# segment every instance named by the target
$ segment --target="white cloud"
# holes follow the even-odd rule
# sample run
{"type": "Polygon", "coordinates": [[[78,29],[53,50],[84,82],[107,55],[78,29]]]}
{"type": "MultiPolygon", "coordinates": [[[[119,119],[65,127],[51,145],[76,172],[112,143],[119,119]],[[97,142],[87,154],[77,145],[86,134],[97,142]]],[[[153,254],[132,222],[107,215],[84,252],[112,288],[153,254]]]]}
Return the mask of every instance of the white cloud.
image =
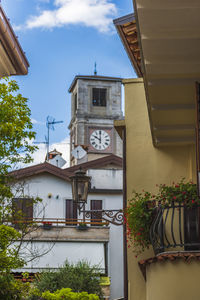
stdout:
{"type": "MultiPolygon", "coordinates": [[[[65,167],[69,167],[70,163],[70,138],[68,137],[58,143],[54,143],[50,145],[50,151],[51,151],[55,149],[60,152],[62,153],[62,157],[66,160],[66,164],[65,167]]],[[[32,156],[33,160],[33,162],[29,164],[21,164],[18,166],[18,170],[20,168],[24,168],[29,166],[38,164],[43,163],[45,162],[45,158],[47,153],[47,148],[45,144],[37,144],[38,150],[36,150],[32,156]]],[[[34,141],[30,141],[32,142],[30,143],[34,145],[34,141]]]]}
{"type": "MultiPolygon", "coordinates": [[[[102,32],[108,32],[112,24],[112,19],[117,13],[117,9],[115,4],[110,2],[110,0],[54,0],[55,9],[51,10],[42,10],[38,16],[31,16],[26,22],[25,27],[29,29],[36,28],[45,28],[50,29],[56,27],[60,27],[72,24],[81,24],[88,27],[93,27],[102,32]]],[[[17,26],[18,29],[22,28],[21,26],[17,26]]]]}
{"type": "Polygon", "coordinates": [[[44,125],[45,123],[37,120],[33,118],[31,118],[32,125],[33,124],[44,125]]]}

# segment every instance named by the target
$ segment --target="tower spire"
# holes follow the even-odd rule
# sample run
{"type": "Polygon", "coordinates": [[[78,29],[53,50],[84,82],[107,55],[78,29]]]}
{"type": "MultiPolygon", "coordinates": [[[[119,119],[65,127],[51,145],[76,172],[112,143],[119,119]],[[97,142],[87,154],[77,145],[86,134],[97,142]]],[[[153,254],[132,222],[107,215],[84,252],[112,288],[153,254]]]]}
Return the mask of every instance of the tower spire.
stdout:
{"type": "Polygon", "coordinates": [[[94,75],[97,75],[96,63],[95,61],[94,68],[94,75]]]}

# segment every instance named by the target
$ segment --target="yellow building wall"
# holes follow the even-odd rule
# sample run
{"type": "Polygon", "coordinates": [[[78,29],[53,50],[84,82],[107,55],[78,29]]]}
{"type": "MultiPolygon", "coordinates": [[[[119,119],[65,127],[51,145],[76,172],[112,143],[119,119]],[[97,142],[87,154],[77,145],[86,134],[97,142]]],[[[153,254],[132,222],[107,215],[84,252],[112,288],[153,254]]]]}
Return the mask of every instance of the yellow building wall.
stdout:
{"type": "Polygon", "coordinates": [[[200,272],[200,262],[194,259],[187,262],[183,260],[175,261],[157,262],[153,263],[147,267],[146,275],[147,275],[146,287],[147,293],[147,300],[200,300],[200,286],[199,282],[200,272]]]}
{"type": "MultiPolygon", "coordinates": [[[[168,146],[157,148],[153,147],[148,114],[143,81],[143,79],[125,79],[123,82],[125,89],[125,115],[126,137],[126,152],[127,184],[127,199],[130,199],[133,190],[140,191],[145,190],[153,192],[156,191],[156,184],[172,184],[173,181],[178,182],[183,177],[187,180],[196,180],[195,155],[195,145],[175,146],[168,146]]],[[[128,278],[129,300],[147,300],[146,295],[146,285],[143,277],[138,265],[138,260],[154,256],[153,251],[148,251],[136,259],[130,247],[128,251],[128,278]]]]}

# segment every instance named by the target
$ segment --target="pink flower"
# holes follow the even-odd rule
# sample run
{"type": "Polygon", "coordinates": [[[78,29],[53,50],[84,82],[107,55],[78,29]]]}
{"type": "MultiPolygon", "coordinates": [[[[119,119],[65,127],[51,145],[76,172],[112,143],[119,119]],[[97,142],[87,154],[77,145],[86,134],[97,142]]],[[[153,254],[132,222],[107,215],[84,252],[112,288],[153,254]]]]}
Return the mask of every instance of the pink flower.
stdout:
{"type": "Polygon", "coordinates": [[[176,196],[175,197],[174,195],[173,200],[176,200],[176,196]]]}
{"type": "Polygon", "coordinates": [[[195,202],[195,200],[192,200],[193,205],[195,202]]]}

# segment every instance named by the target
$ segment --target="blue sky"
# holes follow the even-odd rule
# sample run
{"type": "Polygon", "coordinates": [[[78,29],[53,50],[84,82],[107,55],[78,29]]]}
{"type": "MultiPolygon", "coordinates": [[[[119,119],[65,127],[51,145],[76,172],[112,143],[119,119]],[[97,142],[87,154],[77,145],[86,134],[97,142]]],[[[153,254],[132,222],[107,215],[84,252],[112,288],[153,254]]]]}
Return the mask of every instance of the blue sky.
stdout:
{"type": "MultiPolygon", "coordinates": [[[[50,136],[51,147],[66,152],[69,133],[67,128],[70,121],[70,96],[68,89],[75,75],[92,75],[94,70],[94,62],[96,61],[98,75],[103,75],[127,78],[136,76],[121,42],[112,23],[113,18],[114,19],[133,12],[132,0],[14,0],[2,0],[1,3],[16,33],[30,63],[29,74],[26,76],[16,77],[20,86],[20,90],[25,97],[29,98],[29,105],[31,109],[34,123],[34,129],[37,134],[36,141],[43,141],[46,134],[45,120],[48,115],[52,116],[57,120],[62,120],[65,122],[56,126],[55,131],[51,131],[50,136]]],[[[43,162],[45,149],[44,145],[40,145],[40,149],[35,156],[35,163],[43,162]]]]}

